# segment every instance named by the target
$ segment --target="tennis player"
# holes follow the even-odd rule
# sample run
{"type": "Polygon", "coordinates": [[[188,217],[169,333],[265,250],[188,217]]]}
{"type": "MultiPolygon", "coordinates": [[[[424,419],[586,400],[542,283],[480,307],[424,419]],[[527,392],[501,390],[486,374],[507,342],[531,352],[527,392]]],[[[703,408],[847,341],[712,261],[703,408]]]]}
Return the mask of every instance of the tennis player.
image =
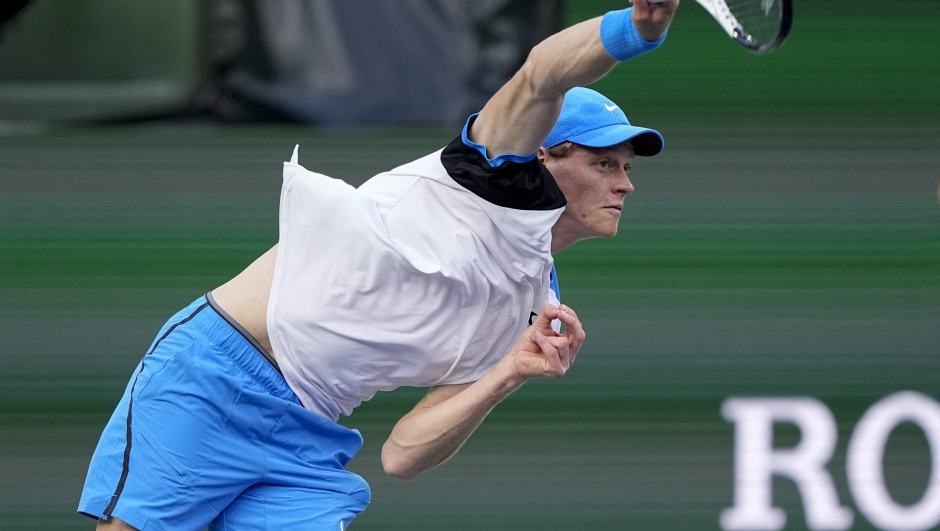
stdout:
{"type": "Polygon", "coordinates": [[[572,26],[536,46],[519,72],[464,127],[460,136],[444,149],[373,178],[357,189],[299,166],[297,149],[284,170],[278,244],[229,282],[192,303],[168,321],[142,359],[103,434],[91,462],[78,511],[98,519],[98,528],[151,530],[344,529],[371,500],[367,483],[344,467],[362,445],[360,433],[335,423],[377,392],[403,386],[431,387],[426,396],[396,424],[381,453],[386,472],[400,478],[412,478],[450,458],[496,405],[530,378],[564,376],[586,336],[576,313],[561,303],[551,255],[584,238],[615,236],[625,196],[633,190],[628,174],[632,157],[657,155],[664,145],[659,132],[630,125],[619,105],[583,86],[600,78],[617,64],[659,46],[679,2],[634,0],[634,7],[572,26]]]}

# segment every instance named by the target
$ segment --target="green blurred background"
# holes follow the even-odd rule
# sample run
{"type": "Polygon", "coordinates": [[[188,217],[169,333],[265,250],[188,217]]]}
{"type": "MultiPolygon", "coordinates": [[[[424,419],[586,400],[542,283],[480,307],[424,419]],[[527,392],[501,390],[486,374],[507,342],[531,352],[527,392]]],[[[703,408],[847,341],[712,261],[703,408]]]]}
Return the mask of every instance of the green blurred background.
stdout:
{"type": "MultiPolygon", "coordinates": [[[[633,180],[638,190],[628,199],[617,239],[582,243],[556,256],[563,299],[579,312],[590,336],[573,371],[561,381],[533,381],[500,405],[454,459],[410,483],[385,477],[378,452],[393,423],[419,399],[423,390],[405,389],[379,396],[342,421],[363,431],[367,444],[350,466],[373,485],[373,502],[353,529],[719,529],[718,514],[733,503],[733,427],[720,417],[720,403],[730,396],[814,396],[828,405],[839,423],[839,444],[830,467],[843,505],[855,507],[845,483],[845,446],[858,418],[876,400],[898,390],[915,390],[940,399],[940,30],[940,4],[934,0],[839,0],[798,2],[790,41],[768,56],[754,56],[733,44],[695,2],[685,0],[663,49],[619,68],[595,86],[623,106],[633,122],[661,129],[668,149],[655,159],[637,161],[633,180]]],[[[451,139],[459,129],[322,129],[285,125],[227,126],[209,123],[49,127],[32,122],[0,121],[0,463],[0,529],[93,529],[93,522],[74,514],[88,460],[99,434],[136,363],[163,322],[179,308],[237,273],[276,240],[280,165],[299,142],[301,164],[358,185],[375,173],[435,150],[451,139]]],[[[931,456],[923,432],[905,423],[890,438],[885,457],[886,484],[899,504],[917,502],[928,482],[931,456]]],[[[806,529],[802,503],[792,481],[776,479],[773,500],[789,514],[786,529],[806,529]]],[[[572,0],[567,7],[570,24],[602,13],[616,2],[572,0]]],[[[170,46],[182,46],[162,30],[179,27],[169,15],[142,18],[170,46]]],[[[0,45],[0,79],[12,79],[23,65],[0,45]]],[[[793,446],[799,435],[784,425],[776,433],[776,446],[793,446]]],[[[166,66],[185,88],[188,66],[166,66]]],[[[857,512],[853,530],[874,528],[857,512]]],[[[63,61],[46,49],[36,60],[63,61]]]]}

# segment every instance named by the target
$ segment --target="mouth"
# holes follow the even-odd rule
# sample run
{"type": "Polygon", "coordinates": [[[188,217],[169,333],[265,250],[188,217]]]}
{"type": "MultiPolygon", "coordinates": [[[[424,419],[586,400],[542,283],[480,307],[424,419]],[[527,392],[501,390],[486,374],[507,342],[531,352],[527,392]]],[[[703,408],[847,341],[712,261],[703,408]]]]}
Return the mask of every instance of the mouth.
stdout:
{"type": "Polygon", "coordinates": [[[617,216],[620,216],[622,211],[623,206],[621,205],[611,205],[603,208],[606,211],[617,216]]]}

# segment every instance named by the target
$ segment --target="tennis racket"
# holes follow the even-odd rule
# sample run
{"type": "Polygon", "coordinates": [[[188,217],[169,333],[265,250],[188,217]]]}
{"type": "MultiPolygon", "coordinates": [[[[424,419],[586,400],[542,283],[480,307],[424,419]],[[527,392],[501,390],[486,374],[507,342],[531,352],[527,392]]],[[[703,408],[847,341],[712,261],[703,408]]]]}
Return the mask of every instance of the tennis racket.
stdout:
{"type": "MultiPolygon", "coordinates": [[[[792,22],[792,0],[695,0],[706,9],[732,39],[754,53],[766,53],[782,45],[790,30],[792,22]]],[[[648,0],[649,3],[660,3],[668,0],[648,0]]]]}

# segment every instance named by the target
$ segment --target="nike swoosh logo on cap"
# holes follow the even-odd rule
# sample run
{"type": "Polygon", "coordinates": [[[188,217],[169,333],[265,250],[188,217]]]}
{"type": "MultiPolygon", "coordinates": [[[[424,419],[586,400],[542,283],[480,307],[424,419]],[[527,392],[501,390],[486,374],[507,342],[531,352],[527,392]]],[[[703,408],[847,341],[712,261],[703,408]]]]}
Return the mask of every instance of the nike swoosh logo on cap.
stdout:
{"type": "Polygon", "coordinates": [[[605,103],[605,107],[608,111],[612,111],[618,108],[618,106],[616,105],[610,106],[606,104],[605,103]]]}

